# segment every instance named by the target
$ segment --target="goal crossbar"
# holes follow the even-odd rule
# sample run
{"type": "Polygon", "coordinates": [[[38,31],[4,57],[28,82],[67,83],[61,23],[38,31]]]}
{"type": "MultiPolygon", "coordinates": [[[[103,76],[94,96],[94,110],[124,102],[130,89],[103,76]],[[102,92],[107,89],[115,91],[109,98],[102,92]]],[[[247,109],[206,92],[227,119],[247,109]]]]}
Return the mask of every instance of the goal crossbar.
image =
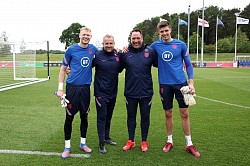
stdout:
{"type": "Polygon", "coordinates": [[[3,91],[32,84],[41,82],[46,81],[50,79],[49,72],[49,65],[44,65],[44,61],[45,62],[49,63],[49,42],[44,42],[46,41],[40,42],[6,42],[0,41],[0,70],[1,74],[0,81],[0,91],[3,91]],[[37,62],[37,58],[41,60],[37,62]]]}

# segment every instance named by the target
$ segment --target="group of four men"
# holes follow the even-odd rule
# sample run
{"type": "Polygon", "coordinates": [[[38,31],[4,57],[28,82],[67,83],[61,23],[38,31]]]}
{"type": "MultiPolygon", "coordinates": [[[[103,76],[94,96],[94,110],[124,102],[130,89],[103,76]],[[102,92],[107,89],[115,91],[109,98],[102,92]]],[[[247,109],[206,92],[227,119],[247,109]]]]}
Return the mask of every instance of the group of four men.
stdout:
{"type": "Polygon", "coordinates": [[[98,51],[96,47],[89,43],[91,37],[91,30],[86,27],[82,28],[79,35],[80,42],[73,45],[68,48],[65,53],[60,71],[58,80],[59,82],[57,95],[60,100],[63,96],[63,85],[66,73],[68,67],[70,67],[70,73],[66,81],[66,95],[69,102],[66,108],[66,117],[64,126],[65,144],[65,148],[62,157],[67,158],[70,154],[70,141],[72,129],[72,123],[75,115],[79,110],[81,121],[80,128],[81,134],[80,145],[80,149],[86,152],[93,152],[86,144],[86,136],[88,125],[88,116],[90,101],[90,86],[92,79],[92,67],[95,67],[94,92],[97,114],[97,125],[99,140],[99,151],[102,153],[108,153],[105,144],[117,145],[110,137],[110,124],[116,100],[119,73],[125,68],[125,86],[124,95],[126,99],[128,135],[128,140],[122,150],[129,150],[136,145],[134,139],[135,134],[137,107],[140,106],[141,122],[141,151],[148,152],[148,144],[147,139],[150,121],[150,114],[153,92],[153,84],[151,72],[152,66],[158,67],[158,78],[160,87],[159,89],[163,107],[165,111],[166,125],[168,139],[163,149],[164,152],[169,152],[173,146],[172,132],[173,128],[173,117],[172,112],[174,96],[178,102],[182,122],[182,126],[186,140],[186,150],[196,157],[200,157],[200,153],[196,149],[191,141],[190,126],[188,107],[185,103],[180,89],[184,86],[188,85],[191,94],[194,94],[193,68],[187,48],[184,42],[171,38],[171,27],[168,21],[164,21],[158,22],[157,29],[161,39],[148,46],[143,42],[142,32],[136,29],[132,30],[130,36],[130,44],[126,50],[122,53],[116,52],[114,37],[110,35],[103,36],[103,50],[98,51]],[[183,70],[183,61],[185,64],[189,82],[187,82],[186,76],[183,70]]]}

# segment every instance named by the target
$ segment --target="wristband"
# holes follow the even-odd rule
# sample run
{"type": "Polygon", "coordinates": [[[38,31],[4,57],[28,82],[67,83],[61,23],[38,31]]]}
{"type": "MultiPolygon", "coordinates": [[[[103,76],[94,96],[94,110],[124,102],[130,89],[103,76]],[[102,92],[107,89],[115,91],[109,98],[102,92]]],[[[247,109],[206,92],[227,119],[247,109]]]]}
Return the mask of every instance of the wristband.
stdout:
{"type": "Polygon", "coordinates": [[[59,83],[58,88],[58,90],[63,90],[63,83],[59,83]]]}

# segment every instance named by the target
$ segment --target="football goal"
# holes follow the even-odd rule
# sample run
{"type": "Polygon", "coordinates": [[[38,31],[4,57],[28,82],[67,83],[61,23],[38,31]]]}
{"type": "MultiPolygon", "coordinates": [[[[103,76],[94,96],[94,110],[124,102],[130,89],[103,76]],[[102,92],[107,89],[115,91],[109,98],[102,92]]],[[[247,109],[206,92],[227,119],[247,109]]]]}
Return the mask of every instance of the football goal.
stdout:
{"type": "Polygon", "coordinates": [[[18,43],[10,42],[0,42],[0,91],[2,91],[20,87],[44,81],[49,80],[49,44],[48,40],[43,42],[22,42],[18,43]]]}
{"type": "Polygon", "coordinates": [[[238,55],[240,56],[236,56],[237,63],[237,67],[250,67],[250,56],[244,55],[238,55]]]}

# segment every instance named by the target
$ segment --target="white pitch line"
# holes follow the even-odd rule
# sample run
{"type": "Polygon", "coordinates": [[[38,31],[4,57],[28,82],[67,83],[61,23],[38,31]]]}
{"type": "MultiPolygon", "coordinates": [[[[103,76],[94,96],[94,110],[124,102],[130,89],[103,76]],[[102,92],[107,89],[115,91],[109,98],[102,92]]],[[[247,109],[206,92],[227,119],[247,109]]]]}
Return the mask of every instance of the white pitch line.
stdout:
{"type": "MultiPolygon", "coordinates": [[[[15,150],[0,150],[0,153],[9,154],[21,154],[36,155],[41,155],[50,156],[54,155],[57,156],[61,156],[61,153],[53,152],[47,152],[35,151],[31,151],[15,150]]],[[[90,154],[70,154],[70,158],[71,157],[87,158],[90,157],[90,154]]]]}
{"type": "Polygon", "coordinates": [[[208,100],[220,103],[233,106],[244,108],[250,109],[250,107],[248,106],[244,106],[236,104],[229,103],[221,101],[208,98],[196,95],[196,97],[197,97],[208,100]]]}

